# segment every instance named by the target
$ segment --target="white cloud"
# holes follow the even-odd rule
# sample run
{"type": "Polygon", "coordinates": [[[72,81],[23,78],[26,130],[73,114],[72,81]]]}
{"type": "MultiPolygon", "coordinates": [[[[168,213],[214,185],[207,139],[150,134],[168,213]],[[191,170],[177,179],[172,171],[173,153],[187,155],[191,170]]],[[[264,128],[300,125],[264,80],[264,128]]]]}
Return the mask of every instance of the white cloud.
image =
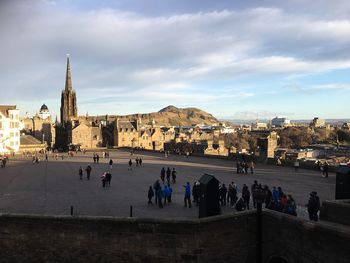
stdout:
{"type": "Polygon", "coordinates": [[[153,16],[111,9],[83,10],[60,8],[57,1],[43,1],[47,3],[44,8],[40,4],[30,7],[23,4],[22,8],[7,7],[0,11],[0,33],[3,37],[0,46],[1,61],[0,66],[1,91],[6,88],[12,90],[3,94],[3,100],[14,99],[20,95],[34,100],[38,95],[52,99],[56,96],[58,106],[60,90],[64,87],[64,57],[67,52],[71,54],[73,85],[78,93],[78,101],[87,105],[98,98],[111,98],[118,100],[119,96],[126,98],[134,98],[136,103],[144,99],[157,104],[175,101],[185,103],[210,103],[237,96],[243,98],[256,95],[257,91],[237,93],[233,95],[222,86],[212,84],[202,85],[207,82],[230,81],[231,91],[235,89],[234,85],[236,80],[243,77],[254,78],[258,76],[278,75],[286,80],[312,74],[317,74],[350,67],[350,19],[343,17],[323,17],[287,12],[281,8],[250,8],[239,11],[229,10],[153,16]],[[9,17],[7,8],[11,8],[13,15],[9,17]]]}

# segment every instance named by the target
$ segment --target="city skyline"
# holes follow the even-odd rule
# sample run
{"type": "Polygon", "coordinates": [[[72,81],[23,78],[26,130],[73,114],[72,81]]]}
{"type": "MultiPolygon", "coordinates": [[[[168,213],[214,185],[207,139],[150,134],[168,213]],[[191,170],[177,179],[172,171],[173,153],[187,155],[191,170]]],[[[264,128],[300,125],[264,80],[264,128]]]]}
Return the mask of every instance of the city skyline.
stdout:
{"type": "Polygon", "coordinates": [[[263,6],[259,1],[238,1],[233,4],[228,1],[213,4],[209,1],[169,1],[167,5],[161,1],[151,0],[147,5],[134,1],[104,1],[97,3],[93,1],[38,1],[30,4],[23,1],[2,1],[0,11],[2,40],[0,47],[2,59],[0,63],[1,93],[0,104],[17,104],[23,116],[26,111],[33,115],[44,102],[55,116],[59,116],[60,93],[64,89],[66,53],[70,54],[73,87],[76,91],[80,115],[124,114],[154,112],[168,105],[180,107],[196,107],[206,111],[221,119],[240,119],[271,118],[275,116],[285,116],[291,119],[312,119],[315,115],[324,118],[349,118],[346,105],[350,86],[349,69],[350,65],[349,48],[350,21],[347,16],[350,9],[350,4],[343,1],[320,1],[316,4],[311,1],[266,1],[263,6]]]}

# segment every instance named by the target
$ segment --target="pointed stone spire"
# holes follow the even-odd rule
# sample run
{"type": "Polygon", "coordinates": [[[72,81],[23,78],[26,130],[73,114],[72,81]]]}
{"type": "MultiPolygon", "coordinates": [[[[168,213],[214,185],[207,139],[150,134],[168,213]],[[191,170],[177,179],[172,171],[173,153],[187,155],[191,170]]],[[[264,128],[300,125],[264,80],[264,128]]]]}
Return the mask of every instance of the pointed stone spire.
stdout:
{"type": "Polygon", "coordinates": [[[66,91],[71,90],[71,91],[73,90],[72,85],[71,78],[70,65],[69,58],[69,54],[67,54],[67,63],[66,78],[65,89],[66,91]]]}

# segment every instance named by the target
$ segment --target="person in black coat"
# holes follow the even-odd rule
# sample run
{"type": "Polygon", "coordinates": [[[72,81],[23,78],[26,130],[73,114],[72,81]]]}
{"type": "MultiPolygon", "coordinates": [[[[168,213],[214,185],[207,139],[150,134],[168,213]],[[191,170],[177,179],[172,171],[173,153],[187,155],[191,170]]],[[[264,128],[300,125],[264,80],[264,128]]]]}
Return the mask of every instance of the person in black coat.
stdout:
{"type": "Polygon", "coordinates": [[[148,192],[148,205],[153,205],[152,199],[154,195],[154,190],[153,192],[152,186],[150,186],[148,192]]]}

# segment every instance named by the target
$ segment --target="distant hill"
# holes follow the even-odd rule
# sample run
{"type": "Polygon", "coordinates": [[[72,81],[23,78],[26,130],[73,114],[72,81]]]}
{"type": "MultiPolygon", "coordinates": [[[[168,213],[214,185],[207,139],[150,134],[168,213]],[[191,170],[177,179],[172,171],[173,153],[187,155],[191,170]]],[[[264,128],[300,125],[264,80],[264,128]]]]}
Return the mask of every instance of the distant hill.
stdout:
{"type": "MultiPolygon", "coordinates": [[[[218,120],[211,114],[199,109],[190,107],[191,108],[178,108],[172,105],[170,105],[157,112],[138,114],[125,115],[121,116],[113,115],[108,115],[108,120],[112,120],[117,118],[134,120],[132,119],[141,119],[142,123],[146,124],[150,123],[154,120],[157,125],[168,126],[188,126],[194,124],[202,124],[209,125],[221,122],[218,120]]],[[[105,116],[99,116],[97,117],[93,116],[89,116],[88,119],[93,120],[97,118],[100,120],[105,118],[105,116]]],[[[84,116],[79,118],[85,118],[84,116]]]]}

